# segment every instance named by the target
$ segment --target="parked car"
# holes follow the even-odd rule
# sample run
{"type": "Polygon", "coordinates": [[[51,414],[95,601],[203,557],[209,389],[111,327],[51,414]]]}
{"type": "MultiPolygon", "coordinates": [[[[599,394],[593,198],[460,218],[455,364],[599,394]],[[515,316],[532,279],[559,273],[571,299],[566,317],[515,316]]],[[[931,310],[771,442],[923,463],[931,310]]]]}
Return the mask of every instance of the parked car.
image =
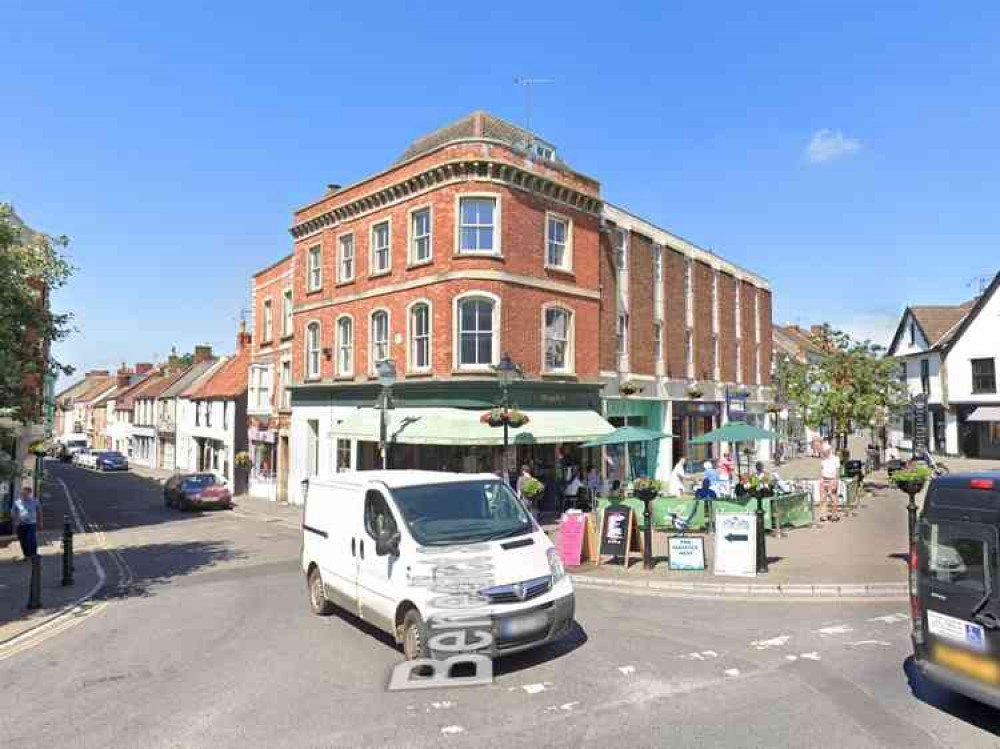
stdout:
{"type": "Polygon", "coordinates": [[[127,458],[119,452],[115,451],[104,451],[96,454],[94,467],[100,471],[123,470],[128,470],[129,466],[127,458]]]}
{"type": "Polygon", "coordinates": [[[73,464],[79,467],[86,467],[92,452],[89,448],[82,448],[73,453],[72,460],[73,464]]]}
{"type": "Polygon", "coordinates": [[[924,677],[980,702],[1000,709],[1000,599],[997,594],[1000,517],[1000,472],[944,475],[933,480],[925,498],[911,552],[911,584],[912,640],[915,666],[924,677]]]}
{"type": "Polygon", "coordinates": [[[222,479],[211,473],[195,473],[193,474],[177,474],[168,479],[164,485],[164,498],[165,506],[185,510],[219,507],[226,509],[233,509],[232,495],[222,479]]]}
{"type": "Polygon", "coordinates": [[[478,590],[474,631],[464,633],[464,642],[480,643],[475,652],[498,657],[560,640],[573,628],[575,601],[573,585],[552,542],[506,483],[492,475],[401,470],[343,473],[330,480],[310,480],[305,496],[301,568],[307,582],[311,610],[318,615],[330,615],[335,605],[387,632],[402,649],[407,660],[439,656],[446,647],[435,645],[434,623],[459,613],[440,603],[445,597],[433,581],[456,576],[474,577],[478,590]]]}

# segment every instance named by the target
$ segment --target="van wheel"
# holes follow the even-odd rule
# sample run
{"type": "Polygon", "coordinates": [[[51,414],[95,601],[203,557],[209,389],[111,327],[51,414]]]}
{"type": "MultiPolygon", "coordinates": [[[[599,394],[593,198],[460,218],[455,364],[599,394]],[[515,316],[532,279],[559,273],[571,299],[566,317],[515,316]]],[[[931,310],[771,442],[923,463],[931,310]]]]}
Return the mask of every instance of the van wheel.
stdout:
{"type": "Polygon", "coordinates": [[[308,581],[310,606],[313,613],[319,616],[326,616],[333,613],[333,605],[326,597],[322,580],[318,569],[314,568],[309,573],[308,581]]]}
{"type": "Polygon", "coordinates": [[[403,650],[406,660],[412,660],[430,657],[430,651],[428,643],[429,635],[427,627],[418,611],[414,608],[409,610],[404,617],[402,637],[403,650]]]}

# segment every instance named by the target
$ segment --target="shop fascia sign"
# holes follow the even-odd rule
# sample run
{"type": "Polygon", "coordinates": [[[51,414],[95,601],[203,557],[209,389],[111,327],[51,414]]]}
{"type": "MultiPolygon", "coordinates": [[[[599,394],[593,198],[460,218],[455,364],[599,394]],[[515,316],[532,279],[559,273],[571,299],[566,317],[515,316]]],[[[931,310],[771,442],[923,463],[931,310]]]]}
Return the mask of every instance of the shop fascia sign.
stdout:
{"type": "Polygon", "coordinates": [[[267,430],[261,430],[255,427],[250,427],[248,430],[248,437],[250,441],[270,443],[276,442],[276,436],[275,432],[267,430]]]}

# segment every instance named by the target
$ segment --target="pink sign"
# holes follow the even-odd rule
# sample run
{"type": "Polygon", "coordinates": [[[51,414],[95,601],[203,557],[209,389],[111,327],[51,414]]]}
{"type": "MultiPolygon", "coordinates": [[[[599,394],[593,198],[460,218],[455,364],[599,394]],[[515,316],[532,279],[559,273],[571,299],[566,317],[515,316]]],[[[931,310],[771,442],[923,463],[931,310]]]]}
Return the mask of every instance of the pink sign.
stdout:
{"type": "Polygon", "coordinates": [[[581,512],[566,512],[562,516],[560,520],[557,551],[566,567],[574,567],[581,565],[581,559],[583,536],[586,525],[586,516],[581,512]]]}

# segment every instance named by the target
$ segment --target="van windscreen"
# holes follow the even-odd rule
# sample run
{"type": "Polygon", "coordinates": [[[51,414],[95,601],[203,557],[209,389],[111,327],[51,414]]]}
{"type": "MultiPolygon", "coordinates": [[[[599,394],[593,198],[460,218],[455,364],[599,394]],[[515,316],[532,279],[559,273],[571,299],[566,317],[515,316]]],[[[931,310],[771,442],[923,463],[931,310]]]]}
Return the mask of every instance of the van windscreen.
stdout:
{"type": "Polygon", "coordinates": [[[924,550],[921,574],[936,582],[958,587],[975,593],[986,593],[994,569],[991,561],[990,545],[980,532],[972,529],[981,526],[954,522],[925,522],[921,525],[921,540],[924,550]]]}
{"type": "Polygon", "coordinates": [[[476,543],[527,534],[534,530],[531,519],[521,502],[504,482],[480,480],[407,487],[393,490],[393,497],[414,539],[421,545],[455,545],[476,543]]]}

